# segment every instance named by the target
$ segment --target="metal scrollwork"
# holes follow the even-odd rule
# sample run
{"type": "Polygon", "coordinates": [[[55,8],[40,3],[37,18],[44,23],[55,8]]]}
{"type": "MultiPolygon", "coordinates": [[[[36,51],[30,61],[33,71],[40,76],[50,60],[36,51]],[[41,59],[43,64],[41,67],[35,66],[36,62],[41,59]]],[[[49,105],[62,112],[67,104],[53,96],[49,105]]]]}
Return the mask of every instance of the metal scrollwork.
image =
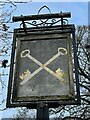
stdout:
{"type": "MultiPolygon", "coordinates": [[[[28,22],[24,21],[25,26],[28,27],[30,24],[30,26],[39,27],[52,26],[57,25],[59,25],[57,24],[62,25],[62,23],[61,18],[51,18],[53,19],[46,18],[48,19],[42,19],[36,20],[29,22],[31,21],[28,22]]],[[[51,14],[51,10],[49,9],[50,8],[45,5],[39,9],[38,14],[39,16],[41,14],[43,9],[47,9],[49,13],[50,14],[51,14]]],[[[68,24],[68,20],[67,19],[63,19],[62,17],[63,21],[63,25],[67,25],[68,24]]],[[[20,25],[21,29],[23,27],[23,23],[21,23],[20,25]]],[[[62,13],[62,12],[61,11],[61,13],[62,13]]]]}

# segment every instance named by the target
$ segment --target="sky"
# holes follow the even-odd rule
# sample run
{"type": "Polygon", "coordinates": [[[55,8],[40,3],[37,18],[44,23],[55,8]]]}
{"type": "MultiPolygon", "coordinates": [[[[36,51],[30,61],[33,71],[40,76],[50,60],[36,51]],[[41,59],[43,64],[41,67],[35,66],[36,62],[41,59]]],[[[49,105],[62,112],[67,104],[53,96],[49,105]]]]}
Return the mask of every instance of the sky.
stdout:
{"type": "MultiPolygon", "coordinates": [[[[37,14],[39,9],[43,6],[46,5],[50,8],[51,12],[52,13],[56,13],[54,12],[58,13],[62,11],[63,12],[71,12],[70,24],[71,23],[73,23],[78,25],[87,24],[88,22],[88,3],[86,2],[74,2],[76,3],[72,2],[53,2],[55,3],[51,2],[30,2],[32,3],[22,5],[20,4],[19,3],[17,9],[14,13],[13,11],[14,16],[27,15],[33,14],[37,14]],[[23,5],[23,9],[22,11],[22,7],[23,5]],[[26,8],[28,9],[25,9],[26,8]]],[[[47,10],[46,12],[48,12],[47,10]]]]}
{"type": "MultiPolygon", "coordinates": [[[[90,0],[50,0],[48,1],[46,2],[88,2],[90,0]]],[[[14,2],[31,2],[29,1],[38,2],[45,2],[47,1],[45,0],[21,0],[23,1],[19,0],[0,0],[0,1],[7,2],[11,1],[14,2]]]]}
{"type": "MultiPolygon", "coordinates": [[[[69,20],[69,23],[77,25],[88,25],[88,2],[39,2],[41,1],[37,2],[33,1],[35,2],[25,3],[19,4],[21,3],[16,4],[17,6],[16,11],[15,9],[12,13],[12,17],[14,16],[29,15],[38,14],[38,10],[43,6],[45,5],[48,6],[51,11],[51,13],[60,13],[61,11],[64,12],[71,12],[71,18],[67,19],[69,20]]],[[[8,109],[2,112],[0,112],[0,116],[2,113],[2,117],[5,118],[9,118],[15,113],[14,109],[8,109]]],[[[11,19],[11,23],[7,24],[11,27],[9,29],[11,32],[15,29],[13,28],[17,28],[19,27],[19,23],[13,23],[11,19]]],[[[4,96],[6,97],[7,95],[6,88],[5,91],[3,95],[4,98],[4,96]]],[[[46,14],[50,12],[49,11],[45,9],[46,10],[40,12],[45,12],[46,14]]],[[[5,10],[9,9],[9,6],[10,7],[7,3],[6,9],[5,7],[5,10]]],[[[6,85],[8,82],[8,77],[2,79],[6,79],[6,85]]],[[[12,9],[13,11],[14,8],[10,8],[10,9],[12,9]]],[[[6,71],[9,72],[9,70],[6,71]]],[[[5,107],[5,105],[2,106],[5,107]]]]}

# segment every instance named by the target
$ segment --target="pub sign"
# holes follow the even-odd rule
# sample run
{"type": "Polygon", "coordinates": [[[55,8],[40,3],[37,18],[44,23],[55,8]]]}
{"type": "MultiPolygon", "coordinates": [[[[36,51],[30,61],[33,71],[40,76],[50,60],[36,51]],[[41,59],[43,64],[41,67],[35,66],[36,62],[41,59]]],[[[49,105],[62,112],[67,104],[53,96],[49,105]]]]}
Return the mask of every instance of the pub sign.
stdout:
{"type": "Polygon", "coordinates": [[[66,33],[59,29],[59,26],[54,26],[54,28],[52,27],[40,28],[29,28],[27,29],[27,33],[22,29],[15,29],[14,32],[14,39],[12,53],[10,78],[9,78],[11,82],[12,92],[11,98],[13,105],[15,102],[16,106],[21,106],[29,104],[33,104],[36,105],[38,101],[43,101],[50,104],[55,103],[63,104],[74,103],[75,99],[74,90],[73,69],[72,60],[72,40],[71,33],[67,32],[66,33]]]}

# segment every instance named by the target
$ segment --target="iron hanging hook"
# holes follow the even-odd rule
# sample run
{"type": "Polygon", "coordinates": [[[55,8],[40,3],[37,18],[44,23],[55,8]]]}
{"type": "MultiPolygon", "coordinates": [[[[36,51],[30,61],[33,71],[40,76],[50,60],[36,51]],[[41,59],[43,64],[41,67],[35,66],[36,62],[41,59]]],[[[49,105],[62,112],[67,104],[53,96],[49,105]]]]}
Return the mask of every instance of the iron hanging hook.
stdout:
{"type": "Polygon", "coordinates": [[[50,7],[48,7],[45,5],[39,9],[38,14],[39,16],[40,11],[45,8],[49,11],[50,15],[51,14],[51,10],[48,8],[50,7]]]}

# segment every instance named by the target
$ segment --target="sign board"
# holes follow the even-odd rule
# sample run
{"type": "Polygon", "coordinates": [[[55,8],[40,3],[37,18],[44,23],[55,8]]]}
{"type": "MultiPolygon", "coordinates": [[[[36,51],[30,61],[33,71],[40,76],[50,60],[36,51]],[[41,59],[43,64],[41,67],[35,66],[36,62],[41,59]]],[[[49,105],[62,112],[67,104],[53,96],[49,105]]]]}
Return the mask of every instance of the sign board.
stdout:
{"type": "Polygon", "coordinates": [[[62,33],[58,26],[54,27],[43,29],[44,28],[33,28],[27,29],[27,30],[26,34],[23,29],[16,29],[14,35],[13,59],[14,63],[12,63],[12,68],[13,74],[12,72],[10,78],[12,81],[12,86],[13,91],[12,96],[12,101],[13,103],[22,104],[35,104],[39,101],[43,101],[49,103],[54,103],[52,102],[63,104],[68,104],[68,101],[73,101],[75,100],[74,89],[73,75],[71,46],[72,46],[71,39],[71,34],[69,33],[62,33]]]}

